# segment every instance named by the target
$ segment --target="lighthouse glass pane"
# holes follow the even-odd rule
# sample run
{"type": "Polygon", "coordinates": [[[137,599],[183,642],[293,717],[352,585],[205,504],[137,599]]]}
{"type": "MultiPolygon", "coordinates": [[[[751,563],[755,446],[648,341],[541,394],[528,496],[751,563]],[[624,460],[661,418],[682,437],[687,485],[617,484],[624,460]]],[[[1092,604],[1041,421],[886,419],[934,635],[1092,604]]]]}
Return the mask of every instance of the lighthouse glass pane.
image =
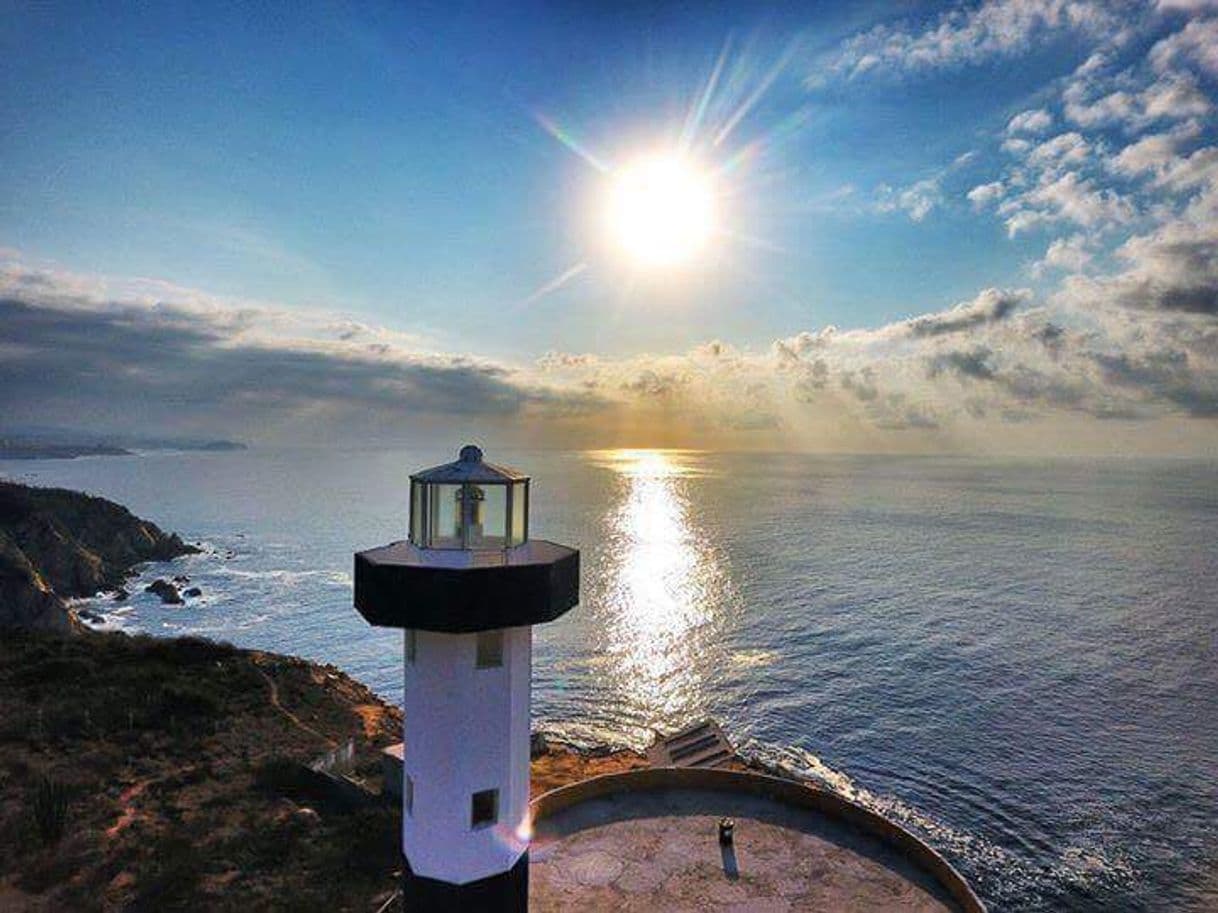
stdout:
{"type": "Polygon", "coordinates": [[[462,531],[459,525],[461,517],[459,510],[463,485],[435,484],[428,486],[429,493],[428,516],[428,546],[434,548],[463,548],[462,531]]]}
{"type": "Polygon", "coordinates": [[[417,545],[425,545],[423,521],[424,513],[424,502],[425,486],[417,482],[411,482],[410,528],[410,540],[417,545]]]}
{"type": "Polygon", "coordinates": [[[525,541],[527,506],[527,483],[520,482],[512,484],[512,503],[509,533],[509,545],[513,546],[521,544],[525,541]]]}
{"type": "Polygon", "coordinates": [[[470,525],[469,548],[504,548],[507,517],[507,487],[501,484],[476,486],[481,490],[481,499],[475,502],[478,522],[470,525]]]}

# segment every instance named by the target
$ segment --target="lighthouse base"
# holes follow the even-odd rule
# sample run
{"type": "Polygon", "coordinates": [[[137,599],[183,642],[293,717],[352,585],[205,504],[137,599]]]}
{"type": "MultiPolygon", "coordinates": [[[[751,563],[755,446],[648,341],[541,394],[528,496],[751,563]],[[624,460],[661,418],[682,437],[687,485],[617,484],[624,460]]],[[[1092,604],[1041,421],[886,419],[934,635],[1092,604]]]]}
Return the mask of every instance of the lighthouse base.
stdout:
{"type": "Polygon", "coordinates": [[[409,860],[404,857],[404,873],[402,879],[402,889],[405,909],[446,913],[469,913],[473,911],[486,911],[490,913],[528,913],[528,885],[529,855],[527,850],[508,871],[464,884],[456,884],[417,875],[411,870],[409,860]]]}

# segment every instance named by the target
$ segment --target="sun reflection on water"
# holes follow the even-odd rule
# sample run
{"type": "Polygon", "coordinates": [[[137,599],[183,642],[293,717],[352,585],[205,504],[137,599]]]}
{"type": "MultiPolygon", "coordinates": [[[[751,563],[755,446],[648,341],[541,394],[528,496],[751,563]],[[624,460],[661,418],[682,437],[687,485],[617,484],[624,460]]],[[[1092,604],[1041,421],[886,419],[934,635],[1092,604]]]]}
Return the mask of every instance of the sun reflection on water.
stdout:
{"type": "Polygon", "coordinates": [[[607,613],[605,648],[614,684],[640,727],[670,728],[707,709],[708,671],[714,660],[707,652],[713,628],[722,622],[722,608],[732,584],[701,522],[693,500],[699,478],[705,475],[698,454],[683,451],[617,450],[595,453],[596,462],[617,474],[619,491],[607,519],[605,591],[600,596],[607,613]]]}

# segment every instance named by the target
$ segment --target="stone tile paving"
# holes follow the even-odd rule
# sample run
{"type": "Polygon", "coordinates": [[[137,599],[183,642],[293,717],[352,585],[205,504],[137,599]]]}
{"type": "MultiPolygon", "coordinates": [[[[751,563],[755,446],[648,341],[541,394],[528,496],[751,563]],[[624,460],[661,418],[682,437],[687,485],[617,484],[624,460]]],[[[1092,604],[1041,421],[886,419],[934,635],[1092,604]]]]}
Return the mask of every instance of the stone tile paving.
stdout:
{"type": "Polygon", "coordinates": [[[791,808],[759,797],[695,790],[632,793],[587,802],[538,823],[530,858],[530,913],[613,911],[731,911],[735,913],[787,913],[791,911],[909,911],[929,913],[956,909],[934,881],[872,838],[806,810],[791,808]],[[736,820],[733,860],[717,842],[717,823],[724,814],[736,820]]]}

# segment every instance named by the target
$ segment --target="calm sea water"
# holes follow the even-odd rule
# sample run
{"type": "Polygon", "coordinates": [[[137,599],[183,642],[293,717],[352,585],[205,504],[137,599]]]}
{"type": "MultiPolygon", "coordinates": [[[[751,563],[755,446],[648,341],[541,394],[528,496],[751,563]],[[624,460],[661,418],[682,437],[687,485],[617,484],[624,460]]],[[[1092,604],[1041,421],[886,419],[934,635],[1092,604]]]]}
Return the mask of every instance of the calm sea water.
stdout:
{"type": "MultiPolygon", "coordinates": [[[[839,458],[644,451],[489,454],[534,475],[533,532],[583,548],[583,602],[565,618],[536,632],[534,707],[536,723],[579,740],[645,745],[653,731],[714,715],[743,749],[807,772],[921,833],[964,871],[994,910],[1215,910],[1218,902],[1218,465],[1180,462],[1000,462],[963,459],[839,458]]],[[[445,449],[171,454],[0,465],[3,475],[99,493],[211,547],[211,553],[176,563],[206,594],[186,609],[163,607],[140,592],[112,623],[157,633],[195,633],[336,663],[392,699],[400,698],[400,636],[368,628],[351,608],[351,553],[405,535],[408,471],[453,458],[445,449]]]]}

